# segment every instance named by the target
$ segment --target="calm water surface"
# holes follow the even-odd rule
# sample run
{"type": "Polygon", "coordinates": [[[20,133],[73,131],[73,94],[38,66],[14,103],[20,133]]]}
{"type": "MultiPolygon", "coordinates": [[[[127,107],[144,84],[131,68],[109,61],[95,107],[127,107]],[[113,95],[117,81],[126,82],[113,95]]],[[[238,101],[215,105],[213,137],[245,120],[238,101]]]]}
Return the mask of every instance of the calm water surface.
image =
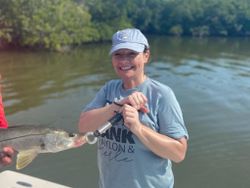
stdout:
{"type": "MultiPolygon", "coordinates": [[[[243,38],[226,39],[218,38],[202,39],[180,38],[150,37],[151,49],[151,60],[146,69],[148,75],[170,86],[175,92],[183,111],[186,124],[190,134],[189,149],[185,161],[174,166],[176,188],[229,188],[250,187],[249,175],[250,170],[250,66],[249,39],[243,38]]],[[[59,127],[71,131],[77,131],[78,118],[82,108],[90,101],[98,90],[106,81],[117,77],[113,72],[108,53],[110,44],[100,44],[96,45],[88,45],[68,53],[62,54],[47,52],[32,52],[26,51],[0,52],[0,71],[3,77],[2,81],[4,92],[3,94],[7,117],[11,125],[18,124],[37,124],[43,126],[59,127]]],[[[40,154],[31,165],[20,172],[76,188],[93,188],[97,187],[96,147],[92,145],[86,145],[82,147],[54,154],[40,154]]],[[[14,166],[7,169],[15,170],[14,166]]]]}

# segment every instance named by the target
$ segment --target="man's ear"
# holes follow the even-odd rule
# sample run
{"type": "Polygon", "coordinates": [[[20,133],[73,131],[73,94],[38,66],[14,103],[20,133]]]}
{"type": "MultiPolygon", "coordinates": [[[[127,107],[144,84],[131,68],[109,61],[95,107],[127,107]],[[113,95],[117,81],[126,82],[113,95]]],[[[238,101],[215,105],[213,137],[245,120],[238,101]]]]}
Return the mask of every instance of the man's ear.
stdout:
{"type": "Polygon", "coordinates": [[[150,55],[150,50],[146,50],[148,51],[144,52],[145,63],[146,65],[149,61],[150,55]]]}

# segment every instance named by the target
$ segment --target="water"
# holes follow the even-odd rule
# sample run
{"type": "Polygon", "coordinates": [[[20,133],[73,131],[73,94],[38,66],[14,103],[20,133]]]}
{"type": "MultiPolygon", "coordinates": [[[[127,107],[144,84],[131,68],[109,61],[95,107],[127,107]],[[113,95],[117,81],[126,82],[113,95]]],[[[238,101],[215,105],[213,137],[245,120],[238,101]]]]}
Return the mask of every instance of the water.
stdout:
{"type": "MultiPolygon", "coordinates": [[[[204,39],[184,38],[150,37],[151,51],[151,61],[147,66],[146,72],[149,76],[170,86],[174,91],[183,110],[185,120],[190,136],[188,153],[184,162],[174,165],[175,181],[176,188],[221,188],[250,187],[248,176],[250,172],[250,117],[250,70],[249,39],[243,38],[214,38],[204,39]]],[[[80,49],[76,49],[70,53],[61,54],[49,52],[32,52],[26,51],[0,52],[0,71],[3,77],[4,101],[6,108],[6,113],[10,124],[38,124],[42,126],[60,127],[72,131],[77,131],[78,118],[82,108],[89,102],[96,92],[106,81],[117,77],[113,72],[108,53],[110,44],[100,44],[96,45],[88,45],[80,49]]],[[[42,154],[29,166],[20,172],[76,188],[97,187],[96,147],[92,145],[86,145],[82,147],[54,154],[42,154]]],[[[14,166],[7,169],[15,170],[14,166]]]]}

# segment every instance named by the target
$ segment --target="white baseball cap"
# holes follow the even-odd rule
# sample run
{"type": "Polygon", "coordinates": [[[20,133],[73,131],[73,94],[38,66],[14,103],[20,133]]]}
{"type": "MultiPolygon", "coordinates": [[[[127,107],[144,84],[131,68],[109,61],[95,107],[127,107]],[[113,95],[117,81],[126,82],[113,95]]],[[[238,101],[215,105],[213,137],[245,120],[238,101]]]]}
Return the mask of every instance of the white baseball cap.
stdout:
{"type": "Polygon", "coordinates": [[[109,54],[111,54],[116,51],[120,49],[129,49],[139,53],[144,51],[145,48],[149,48],[149,45],[147,39],[139,29],[133,28],[130,28],[126,29],[118,31],[113,35],[112,40],[112,46],[110,51],[109,54]]]}

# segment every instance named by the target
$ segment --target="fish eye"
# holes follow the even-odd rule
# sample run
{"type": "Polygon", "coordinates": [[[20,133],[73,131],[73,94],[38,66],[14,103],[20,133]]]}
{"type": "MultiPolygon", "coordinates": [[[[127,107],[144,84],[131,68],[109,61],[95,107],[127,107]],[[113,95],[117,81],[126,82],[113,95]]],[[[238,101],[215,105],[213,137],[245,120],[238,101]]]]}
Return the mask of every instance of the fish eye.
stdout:
{"type": "Polygon", "coordinates": [[[75,137],[77,135],[73,133],[69,133],[69,135],[68,133],[69,137],[75,137]]]}

